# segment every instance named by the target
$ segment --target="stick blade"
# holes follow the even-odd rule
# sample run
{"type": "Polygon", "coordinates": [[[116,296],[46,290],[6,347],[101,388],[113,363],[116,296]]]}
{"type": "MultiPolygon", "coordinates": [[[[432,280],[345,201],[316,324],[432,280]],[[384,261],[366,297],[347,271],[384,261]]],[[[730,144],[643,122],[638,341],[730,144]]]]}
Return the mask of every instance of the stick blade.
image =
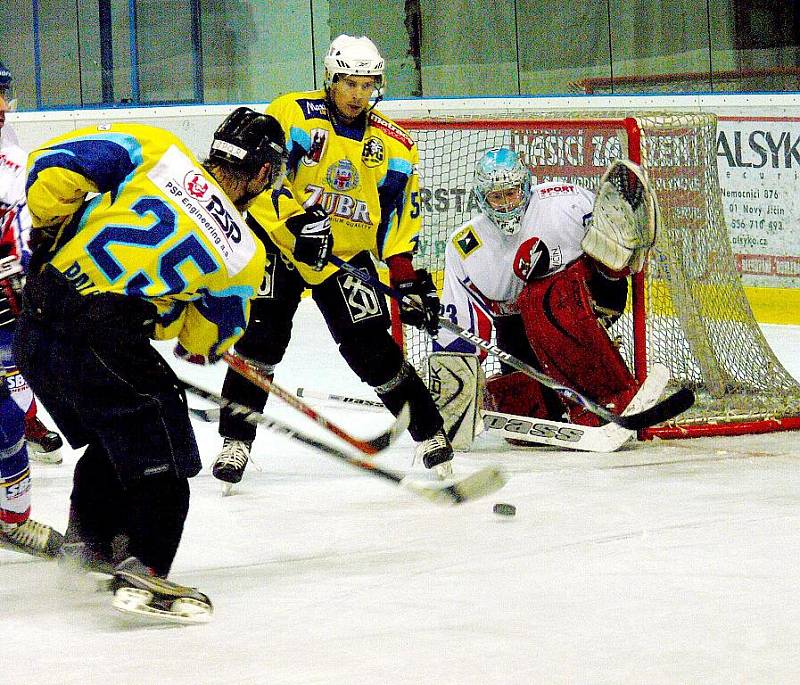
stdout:
{"type": "Polygon", "coordinates": [[[614,422],[623,427],[632,430],[638,430],[658,424],[668,420],[687,410],[694,404],[695,396],[692,390],[684,387],[655,405],[641,412],[617,417],[614,422]]]}
{"type": "Polygon", "coordinates": [[[408,427],[410,422],[410,409],[408,404],[405,404],[391,425],[382,433],[370,439],[363,440],[364,444],[369,446],[372,455],[384,450],[398,440],[408,427]]]}
{"type": "Polygon", "coordinates": [[[422,481],[406,478],[401,481],[401,486],[435,503],[447,505],[453,505],[471,501],[490,494],[502,488],[507,480],[502,470],[494,466],[488,466],[462,479],[451,484],[437,485],[422,481]]]}

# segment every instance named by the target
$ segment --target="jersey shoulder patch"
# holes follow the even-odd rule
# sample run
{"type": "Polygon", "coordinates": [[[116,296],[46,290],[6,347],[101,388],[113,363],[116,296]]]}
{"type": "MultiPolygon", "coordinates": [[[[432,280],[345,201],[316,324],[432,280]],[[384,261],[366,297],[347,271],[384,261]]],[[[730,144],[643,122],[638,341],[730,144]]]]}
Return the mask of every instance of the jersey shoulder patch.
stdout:
{"type": "Polygon", "coordinates": [[[458,231],[452,238],[452,242],[457,251],[461,256],[463,260],[482,246],[482,242],[477,234],[471,224],[458,231]]]}
{"type": "Polygon", "coordinates": [[[386,135],[398,141],[407,149],[411,150],[414,146],[414,142],[408,134],[401,128],[378,113],[372,111],[369,115],[369,125],[381,131],[386,135]]]}

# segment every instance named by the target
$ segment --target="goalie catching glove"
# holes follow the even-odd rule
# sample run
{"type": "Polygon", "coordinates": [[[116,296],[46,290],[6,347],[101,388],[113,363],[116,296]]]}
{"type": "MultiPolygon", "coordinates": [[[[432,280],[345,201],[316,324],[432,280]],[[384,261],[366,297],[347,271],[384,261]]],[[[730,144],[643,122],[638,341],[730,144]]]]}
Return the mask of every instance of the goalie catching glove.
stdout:
{"type": "Polygon", "coordinates": [[[433,337],[437,336],[439,329],[439,317],[440,303],[436,287],[429,272],[424,269],[415,270],[412,265],[410,254],[400,254],[388,258],[391,284],[403,297],[399,302],[400,318],[402,323],[427,331],[433,337]]]}
{"type": "Polygon", "coordinates": [[[316,271],[323,270],[333,249],[333,239],[330,218],[321,205],[315,204],[308,208],[304,213],[293,216],[286,220],[286,226],[295,238],[295,243],[293,255],[296,260],[310,266],[316,271]]]}
{"type": "Polygon", "coordinates": [[[601,179],[600,186],[594,203],[591,222],[581,244],[585,253],[612,271],[620,275],[639,272],[643,268],[648,252],[656,241],[659,219],[659,210],[656,197],[644,169],[628,160],[616,159],[611,163],[601,179]]]}

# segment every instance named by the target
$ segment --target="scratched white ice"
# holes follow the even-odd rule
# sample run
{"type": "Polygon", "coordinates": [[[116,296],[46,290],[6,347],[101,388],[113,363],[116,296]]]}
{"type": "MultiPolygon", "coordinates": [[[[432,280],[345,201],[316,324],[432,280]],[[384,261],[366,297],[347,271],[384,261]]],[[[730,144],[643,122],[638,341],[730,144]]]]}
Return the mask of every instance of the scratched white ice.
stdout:
{"type": "MultiPolygon", "coordinates": [[[[65,683],[440,683],[792,683],[800,680],[800,433],[640,444],[633,449],[609,455],[567,453],[550,449],[508,450],[502,442],[482,439],[479,450],[456,456],[459,476],[493,462],[509,471],[509,484],[495,496],[459,507],[441,508],[295,443],[261,431],[245,478],[236,495],[224,499],[208,468],[220,444],[214,425],[195,424],[206,469],[192,481],[192,504],[172,577],[208,592],[217,610],[212,624],[189,627],[130,627],[110,608],[108,596],[71,588],[54,564],[0,551],[0,633],[3,649],[0,683],[65,683]],[[499,520],[491,511],[496,500],[517,505],[516,518],[499,520]]],[[[301,385],[332,392],[368,393],[341,360],[312,304],[304,301],[289,351],[276,380],[291,390],[301,385]]],[[[38,519],[64,527],[75,453],[68,452],[63,466],[35,468],[34,514],[38,519]]],[[[320,409],[355,433],[367,436],[389,423],[388,414],[321,403],[320,409]]],[[[795,375],[800,374],[800,328],[764,327],[770,341],[795,375]]],[[[407,436],[379,460],[385,466],[409,471],[413,445],[407,436]]],[[[182,364],[178,370],[213,389],[219,389],[224,368],[200,369],[182,364]]],[[[269,412],[312,430],[308,420],[271,399],[269,412]]]]}

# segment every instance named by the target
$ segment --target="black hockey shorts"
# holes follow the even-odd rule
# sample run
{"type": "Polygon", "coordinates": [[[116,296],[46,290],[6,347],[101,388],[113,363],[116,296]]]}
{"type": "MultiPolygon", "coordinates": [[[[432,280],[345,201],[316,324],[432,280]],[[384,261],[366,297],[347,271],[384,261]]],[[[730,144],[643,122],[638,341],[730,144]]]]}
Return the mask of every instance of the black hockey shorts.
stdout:
{"type": "MultiPolygon", "coordinates": [[[[390,317],[385,297],[352,276],[339,272],[318,285],[309,286],[289,261],[282,257],[277,248],[266,240],[268,261],[267,274],[259,297],[252,302],[250,319],[245,334],[235,345],[236,352],[272,367],[281,362],[290,341],[294,317],[304,289],[309,289],[343,358],[360,379],[373,387],[386,383],[398,374],[403,364],[403,354],[389,333],[390,317]]],[[[223,385],[223,397],[260,411],[265,407],[267,393],[229,369],[223,385]]],[[[254,439],[255,427],[223,409],[221,416],[220,432],[223,436],[250,441],[254,439]]],[[[353,258],[351,263],[377,276],[371,257],[365,252],[353,258]]]]}
{"type": "MultiPolygon", "coordinates": [[[[389,332],[390,317],[386,298],[368,285],[346,273],[339,272],[318,285],[310,286],[302,279],[292,264],[277,254],[277,248],[268,246],[267,250],[269,263],[267,278],[261,295],[252,303],[250,320],[245,333],[234,347],[241,354],[271,366],[277,365],[283,357],[291,337],[293,321],[303,290],[310,287],[312,297],[325,320],[328,328],[344,359],[361,380],[374,387],[388,381],[398,373],[403,363],[402,353],[389,332]]],[[[353,258],[350,262],[377,277],[377,272],[368,253],[364,252],[353,258]]]]}
{"type": "Polygon", "coordinates": [[[23,296],[24,308],[18,321],[14,352],[19,369],[74,449],[90,443],[99,446],[108,456],[123,483],[148,476],[171,473],[180,478],[192,477],[202,468],[188,413],[185,396],[173,371],[150,343],[156,312],[154,305],[141,299],[110,294],[86,297],[77,294],[62,274],[49,265],[41,274],[29,277],[23,296]]]}

